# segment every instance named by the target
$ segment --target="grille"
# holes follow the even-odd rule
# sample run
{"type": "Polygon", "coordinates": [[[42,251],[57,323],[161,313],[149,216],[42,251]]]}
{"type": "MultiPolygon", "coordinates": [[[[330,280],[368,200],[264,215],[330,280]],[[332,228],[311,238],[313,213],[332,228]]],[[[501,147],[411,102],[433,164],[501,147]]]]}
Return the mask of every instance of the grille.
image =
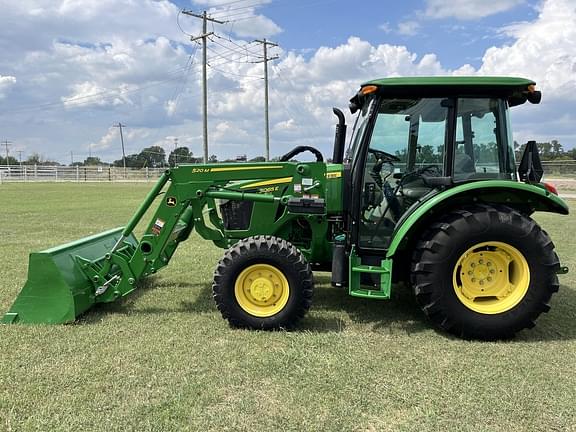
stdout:
{"type": "Polygon", "coordinates": [[[245,230],[249,228],[250,224],[253,202],[249,201],[229,201],[220,206],[224,227],[227,230],[245,230]]]}

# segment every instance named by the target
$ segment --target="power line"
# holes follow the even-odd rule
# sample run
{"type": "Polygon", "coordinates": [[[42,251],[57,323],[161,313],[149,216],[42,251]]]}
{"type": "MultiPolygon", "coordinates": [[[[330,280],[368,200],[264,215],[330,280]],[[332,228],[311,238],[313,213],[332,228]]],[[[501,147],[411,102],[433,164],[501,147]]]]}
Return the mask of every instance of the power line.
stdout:
{"type": "Polygon", "coordinates": [[[180,10],[177,15],[176,19],[177,25],[181,32],[186,35],[190,37],[194,37],[194,35],[187,32],[183,29],[181,25],[179,20],[180,16],[183,12],[184,11],[180,10]]]}
{"type": "Polygon", "coordinates": [[[179,103],[181,95],[183,94],[185,88],[193,66],[196,55],[198,50],[197,44],[192,55],[190,55],[188,64],[187,65],[187,69],[185,74],[183,78],[182,84],[178,92],[173,94],[172,98],[170,99],[174,101],[174,106],[173,113],[175,113],[179,103]]]}
{"type": "MultiPolygon", "coordinates": [[[[50,102],[33,106],[23,107],[10,110],[10,114],[25,112],[29,112],[38,110],[42,110],[53,107],[80,106],[87,104],[93,103],[92,99],[100,97],[103,99],[107,99],[137,92],[173,81],[181,79],[181,75],[156,82],[128,90],[116,89],[103,91],[87,95],[70,98],[65,101],[54,102],[50,102]]],[[[188,65],[167,73],[170,75],[184,72],[188,67],[188,65]]]]}
{"type": "MultiPolygon", "coordinates": [[[[227,8],[217,11],[212,12],[211,14],[212,16],[239,10],[246,9],[251,9],[268,4],[264,1],[261,1],[251,0],[256,2],[252,4],[247,4],[245,5],[232,8],[227,8]]],[[[217,5],[214,7],[220,7],[223,5],[217,5]]]]}
{"type": "Polygon", "coordinates": [[[217,12],[214,13],[217,15],[222,14],[222,16],[217,16],[220,18],[228,20],[229,19],[234,17],[243,15],[248,14],[255,14],[255,10],[254,6],[249,8],[244,9],[246,10],[238,11],[227,15],[227,11],[217,12]]]}
{"type": "Polygon", "coordinates": [[[209,61],[211,61],[220,58],[227,60],[230,62],[242,64],[250,64],[257,63],[249,58],[248,54],[237,52],[231,52],[213,51],[213,55],[210,57],[209,61]]]}
{"type": "Polygon", "coordinates": [[[240,49],[245,51],[256,56],[260,56],[260,54],[255,52],[248,49],[248,47],[254,43],[256,43],[254,41],[247,43],[243,45],[238,44],[231,39],[231,37],[225,38],[216,34],[212,36],[214,36],[219,39],[221,39],[229,42],[234,45],[240,49]]]}
{"type": "Polygon", "coordinates": [[[207,37],[215,33],[213,32],[207,33],[207,22],[209,21],[213,23],[224,24],[224,22],[208,17],[206,10],[200,15],[189,11],[183,10],[182,13],[189,16],[202,19],[202,34],[199,36],[191,38],[191,41],[202,40],[203,50],[203,62],[202,60],[203,72],[202,86],[203,92],[203,141],[204,163],[208,163],[208,135],[207,112],[207,37]]]}
{"type": "Polygon", "coordinates": [[[252,0],[237,0],[226,3],[222,3],[217,5],[218,7],[225,6],[233,4],[240,3],[246,1],[254,1],[252,0]]]}
{"type": "MultiPolygon", "coordinates": [[[[273,68],[276,72],[276,76],[286,83],[292,89],[297,89],[297,88],[292,80],[283,76],[284,71],[282,69],[279,65],[273,65],[273,68]]],[[[285,100],[295,107],[296,112],[300,112],[302,104],[295,101],[291,94],[293,92],[288,92],[280,99],[284,104],[285,100]]],[[[318,127],[322,127],[314,114],[311,118],[316,124],[318,127]]]]}
{"type": "MultiPolygon", "coordinates": [[[[273,5],[269,8],[275,8],[290,7],[290,9],[301,9],[328,4],[336,2],[338,0],[325,0],[311,3],[307,3],[299,5],[295,5],[292,3],[281,5],[273,5]]],[[[232,20],[227,20],[228,23],[234,23],[240,21],[248,20],[258,18],[263,15],[255,15],[247,17],[243,18],[240,18],[232,20]]]]}
{"type": "Polygon", "coordinates": [[[210,63],[206,64],[212,69],[220,73],[236,77],[247,78],[254,78],[254,80],[261,80],[264,78],[260,76],[238,74],[231,72],[226,71],[213,67],[210,63]]]}

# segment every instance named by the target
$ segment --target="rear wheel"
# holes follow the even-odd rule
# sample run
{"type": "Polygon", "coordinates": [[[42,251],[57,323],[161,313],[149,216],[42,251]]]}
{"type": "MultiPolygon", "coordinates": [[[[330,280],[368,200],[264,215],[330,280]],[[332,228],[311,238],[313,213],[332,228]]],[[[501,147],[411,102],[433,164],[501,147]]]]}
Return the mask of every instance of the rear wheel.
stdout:
{"type": "Polygon", "coordinates": [[[291,329],[305,315],[311,304],[313,288],[312,272],[304,257],[296,247],[282,239],[270,236],[258,236],[245,239],[228,249],[215,270],[213,288],[213,296],[221,313],[233,326],[260,329],[291,329]]]}
{"type": "Polygon", "coordinates": [[[461,337],[484,339],[496,339],[509,338],[522,329],[533,327],[535,319],[542,313],[549,310],[548,302],[552,294],[558,290],[556,271],[559,267],[559,261],[550,238],[533,220],[508,207],[477,206],[452,212],[430,228],[419,243],[413,256],[411,279],[417,300],[425,314],[439,327],[461,337]]]}

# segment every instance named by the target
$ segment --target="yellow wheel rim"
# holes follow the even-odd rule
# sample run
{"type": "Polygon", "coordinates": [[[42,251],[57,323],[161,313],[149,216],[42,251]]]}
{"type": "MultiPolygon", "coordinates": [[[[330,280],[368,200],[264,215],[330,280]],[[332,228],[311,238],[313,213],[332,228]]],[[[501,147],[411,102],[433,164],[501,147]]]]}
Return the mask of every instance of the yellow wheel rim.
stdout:
{"type": "Polygon", "coordinates": [[[459,300],[468,308],[482,314],[496,314],[505,312],[516,306],[524,297],[528,290],[530,282],[530,272],[528,264],[523,254],[511,245],[500,242],[483,242],[472,247],[461,255],[453,272],[453,286],[459,300]]]}
{"type": "Polygon", "coordinates": [[[244,269],[237,278],[235,284],[235,297],[240,307],[246,312],[254,316],[261,317],[269,317],[278,313],[286,306],[290,291],[288,281],[282,272],[274,266],[266,264],[255,264],[244,269]]]}

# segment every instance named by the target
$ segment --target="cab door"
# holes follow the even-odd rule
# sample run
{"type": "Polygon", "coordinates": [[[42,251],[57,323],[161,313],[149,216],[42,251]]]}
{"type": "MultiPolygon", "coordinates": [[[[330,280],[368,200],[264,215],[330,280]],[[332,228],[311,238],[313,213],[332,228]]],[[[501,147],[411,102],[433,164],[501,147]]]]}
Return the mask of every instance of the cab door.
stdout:
{"type": "Polygon", "coordinates": [[[411,205],[431,190],[422,179],[422,175],[443,176],[445,172],[445,145],[453,139],[454,133],[449,121],[453,105],[448,99],[436,98],[383,98],[375,102],[370,120],[365,128],[361,143],[356,148],[354,168],[352,174],[352,238],[360,256],[364,250],[367,254],[380,255],[388,248],[390,239],[398,221],[411,205]]]}

